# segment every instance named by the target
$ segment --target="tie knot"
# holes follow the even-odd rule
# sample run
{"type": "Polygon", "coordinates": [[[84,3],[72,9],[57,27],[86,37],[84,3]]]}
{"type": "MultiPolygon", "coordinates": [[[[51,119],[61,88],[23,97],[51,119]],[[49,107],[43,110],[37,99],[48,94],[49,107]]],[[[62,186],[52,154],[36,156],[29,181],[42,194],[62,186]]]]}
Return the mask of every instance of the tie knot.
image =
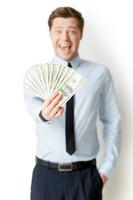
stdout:
{"type": "Polygon", "coordinates": [[[68,62],[68,67],[72,68],[72,66],[70,62],[68,62]]]}

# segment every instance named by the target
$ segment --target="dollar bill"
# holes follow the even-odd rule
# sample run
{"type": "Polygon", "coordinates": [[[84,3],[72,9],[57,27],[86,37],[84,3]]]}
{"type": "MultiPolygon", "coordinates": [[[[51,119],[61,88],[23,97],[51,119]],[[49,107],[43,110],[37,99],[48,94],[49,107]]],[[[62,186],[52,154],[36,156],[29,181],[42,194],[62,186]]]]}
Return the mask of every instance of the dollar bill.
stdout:
{"type": "Polygon", "coordinates": [[[86,80],[79,72],[74,69],[70,68],[67,66],[60,65],[56,64],[51,64],[45,63],[47,64],[42,64],[33,66],[33,68],[31,68],[25,76],[24,81],[24,88],[32,93],[37,96],[44,99],[44,100],[48,97],[53,94],[54,91],[57,91],[63,95],[63,97],[59,104],[62,106],[72,97],[85,81],[86,80]]]}
{"type": "Polygon", "coordinates": [[[67,80],[66,83],[57,91],[63,95],[63,97],[59,103],[61,106],[65,106],[63,105],[66,104],[69,99],[73,96],[82,85],[84,82],[85,84],[86,79],[83,77],[77,72],[73,73],[73,74],[70,79],[67,80]]]}

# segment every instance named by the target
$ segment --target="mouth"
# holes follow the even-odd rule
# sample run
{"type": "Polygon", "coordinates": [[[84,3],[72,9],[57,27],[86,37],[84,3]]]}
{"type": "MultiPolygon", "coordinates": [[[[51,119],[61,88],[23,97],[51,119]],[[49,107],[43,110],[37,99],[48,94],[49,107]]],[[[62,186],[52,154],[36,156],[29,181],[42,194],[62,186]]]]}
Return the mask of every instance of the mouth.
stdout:
{"type": "Polygon", "coordinates": [[[65,45],[67,44],[61,45],[60,43],[59,47],[61,50],[66,51],[70,50],[71,49],[71,45],[65,45]]]}

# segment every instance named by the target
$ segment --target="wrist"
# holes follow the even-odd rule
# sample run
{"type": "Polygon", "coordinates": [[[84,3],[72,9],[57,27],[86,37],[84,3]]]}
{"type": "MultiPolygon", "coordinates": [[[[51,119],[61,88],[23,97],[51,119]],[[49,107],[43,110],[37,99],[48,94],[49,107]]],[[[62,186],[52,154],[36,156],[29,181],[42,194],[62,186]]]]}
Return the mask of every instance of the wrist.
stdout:
{"type": "Polygon", "coordinates": [[[50,121],[46,119],[45,119],[42,113],[42,109],[39,114],[40,119],[45,122],[50,121]]]}

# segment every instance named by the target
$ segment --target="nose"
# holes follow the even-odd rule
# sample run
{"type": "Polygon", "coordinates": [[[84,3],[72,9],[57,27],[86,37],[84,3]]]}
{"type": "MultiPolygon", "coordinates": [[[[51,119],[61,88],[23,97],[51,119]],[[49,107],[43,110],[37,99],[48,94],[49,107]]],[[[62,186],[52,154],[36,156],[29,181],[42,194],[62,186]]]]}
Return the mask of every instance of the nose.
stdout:
{"type": "Polygon", "coordinates": [[[69,35],[67,31],[64,31],[62,34],[62,39],[66,41],[69,40],[69,35]]]}

